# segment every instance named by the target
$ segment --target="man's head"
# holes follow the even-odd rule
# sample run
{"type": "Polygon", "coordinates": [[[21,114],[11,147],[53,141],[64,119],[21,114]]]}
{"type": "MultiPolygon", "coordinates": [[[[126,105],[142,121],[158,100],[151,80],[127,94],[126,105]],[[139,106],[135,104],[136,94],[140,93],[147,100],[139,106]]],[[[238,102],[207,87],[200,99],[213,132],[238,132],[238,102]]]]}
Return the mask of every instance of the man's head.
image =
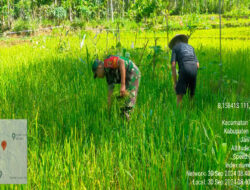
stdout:
{"type": "Polygon", "coordinates": [[[176,35],[174,36],[176,37],[173,37],[169,44],[169,48],[171,49],[177,44],[181,42],[188,43],[188,36],[187,36],[183,34],[178,34],[176,35]]]}
{"type": "Polygon", "coordinates": [[[97,59],[96,59],[93,64],[92,67],[92,71],[94,74],[94,78],[98,77],[99,78],[103,78],[105,75],[104,70],[104,66],[103,62],[97,59]]]}

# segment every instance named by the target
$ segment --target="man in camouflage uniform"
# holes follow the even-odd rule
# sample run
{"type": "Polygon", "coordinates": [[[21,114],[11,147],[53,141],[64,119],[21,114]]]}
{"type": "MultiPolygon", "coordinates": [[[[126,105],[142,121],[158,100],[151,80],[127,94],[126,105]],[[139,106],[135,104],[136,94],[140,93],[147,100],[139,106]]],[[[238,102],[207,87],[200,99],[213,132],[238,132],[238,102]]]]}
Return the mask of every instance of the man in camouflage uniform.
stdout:
{"type": "Polygon", "coordinates": [[[132,61],[127,58],[119,56],[115,56],[111,55],[106,58],[103,62],[97,59],[93,62],[92,70],[94,74],[94,78],[99,77],[97,78],[102,78],[106,77],[107,82],[108,86],[108,105],[110,109],[111,103],[111,98],[115,84],[121,84],[120,91],[120,97],[124,97],[128,95],[129,97],[130,98],[126,99],[125,105],[121,110],[123,115],[128,119],[129,119],[129,115],[130,113],[133,109],[135,105],[141,76],[140,72],[138,68],[132,61]]]}

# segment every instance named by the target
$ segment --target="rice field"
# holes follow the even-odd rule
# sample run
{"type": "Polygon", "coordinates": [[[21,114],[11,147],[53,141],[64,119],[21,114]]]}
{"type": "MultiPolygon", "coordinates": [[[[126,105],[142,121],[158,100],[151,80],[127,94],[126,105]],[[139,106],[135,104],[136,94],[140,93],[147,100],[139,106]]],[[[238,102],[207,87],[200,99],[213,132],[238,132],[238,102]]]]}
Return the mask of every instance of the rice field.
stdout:
{"type": "MultiPolygon", "coordinates": [[[[59,28],[49,35],[21,38],[15,38],[1,39],[0,60],[0,115],[1,119],[28,118],[28,185],[0,185],[4,189],[248,189],[248,185],[193,185],[191,181],[195,178],[187,175],[187,171],[207,172],[212,171],[226,171],[225,163],[235,162],[240,163],[249,163],[249,160],[232,161],[233,152],[230,147],[240,144],[238,135],[225,135],[221,120],[249,120],[249,108],[233,109],[218,109],[218,103],[249,103],[250,81],[249,72],[250,68],[249,61],[250,54],[249,33],[249,28],[231,28],[223,29],[222,50],[222,65],[219,61],[219,33],[218,29],[199,30],[194,33],[189,42],[195,49],[201,68],[198,72],[196,95],[193,105],[188,102],[188,97],[184,98],[182,110],[176,108],[176,98],[173,87],[170,64],[171,53],[167,47],[166,33],[162,32],[155,33],[150,31],[132,32],[121,32],[119,37],[116,33],[103,31],[99,33],[87,31],[67,31],[59,28]],[[109,115],[107,107],[107,89],[105,80],[94,80],[91,68],[92,62],[97,56],[101,59],[112,53],[124,55],[129,53],[131,59],[138,65],[142,75],[136,107],[129,123],[119,117],[118,109],[119,103],[115,102],[109,115]],[[156,45],[161,47],[155,48],[155,37],[159,37],[156,45]],[[120,45],[116,46],[120,36],[120,45]]],[[[249,175],[242,178],[249,181],[249,175]]],[[[171,33],[169,39],[173,36],[177,33],[171,33]]],[[[233,180],[239,177],[228,177],[233,180]]],[[[115,91],[119,91],[118,85],[115,91]]],[[[208,175],[204,179],[209,180],[208,175]]]]}

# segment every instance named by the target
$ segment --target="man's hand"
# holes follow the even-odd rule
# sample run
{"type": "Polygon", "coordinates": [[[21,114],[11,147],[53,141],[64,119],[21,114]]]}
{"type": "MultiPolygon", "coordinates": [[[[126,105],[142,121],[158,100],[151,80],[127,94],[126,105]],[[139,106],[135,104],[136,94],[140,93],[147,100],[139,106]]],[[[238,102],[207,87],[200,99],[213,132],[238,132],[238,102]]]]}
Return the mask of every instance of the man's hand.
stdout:
{"type": "Polygon", "coordinates": [[[126,95],[126,89],[125,85],[121,85],[120,92],[120,96],[122,96],[122,97],[126,95]]]}

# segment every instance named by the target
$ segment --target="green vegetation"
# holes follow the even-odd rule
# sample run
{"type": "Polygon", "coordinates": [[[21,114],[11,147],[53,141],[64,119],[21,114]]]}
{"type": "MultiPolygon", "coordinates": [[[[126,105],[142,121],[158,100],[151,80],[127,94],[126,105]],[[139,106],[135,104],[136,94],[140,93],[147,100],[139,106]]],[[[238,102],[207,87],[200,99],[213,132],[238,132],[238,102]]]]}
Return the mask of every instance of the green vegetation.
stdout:
{"type": "MultiPolygon", "coordinates": [[[[37,28],[41,26],[60,25],[65,24],[67,25],[84,27],[87,25],[102,25],[103,22],[109,22],[113,23],[120,20],[131,22],[142,23],[139,25],[150,25],[155,24],[154,19],[157,18],[156,20],[165,23],[164,19],[167,19],[172,16],[188,15],[192,14],[197,15],[204,25],[215,26],[213,23],[213,17],[211,22],[206,19],[205,23],[202,15],[218,14],[219,10],[219,1],[215,0],[196,0],[184,1],[171,0],[167,1],[163,0],[83,0],[56,0],[52,1],[46,0],[41,0],[37,1],[33,0],[0,0],[0,33],[7,31],[11,31],[33,29],[31,26],[36,26],[37,28]],[[19,24],[23,22],[26,24],[19,24]]],[[[225,18],[235,18],[238,20],[234,23],[228,22],[227,26],[249,26],[249,0],[221,0],[221,11],[225,18]]],[[[170,19],[170,27],[176,28],[180,28],[180,24],[176,26],[175,19],[170,19]]]]}
{"type": "MultiPolygon", "coordinates": [[[[1,103],[0,112],[0,118],[28,118],[28,184],[19,186],[11,185],[1,185],[1,189],[17,188],[28,189],[212,189],[235,189],[235,186],[194,186],[190,185],[193,178],[186,175],[187,171],[225,170],[225,162],[231,162],[232,154],[231,146],[238,143],[237,136],[224,135],[221,120],[249,120],[249,109],[218,109],[216,104],[226,102],[249,102],[250,79],[249,74],[249,59],[250,45],[245,38],[249,38],[249,30],[243,27],[237,28],[223,29],[222,50],[222,65],[219,64],[219,29],[197,30],[191,37],[190,44],[194,47],[201,66],[198,75],[198,82],[194,105],[190,105],[185,98],[182,112],[176,108],[176,97],[174,93],[171,76],[170,61],[170,53],[167,47],[166,32],[152,30],[135,32],[120,31],[120,45],[116,47],[118,41],[116,32],[109,32],[108,39],[105,30],[99,34],[82,31],[68,31],[62,28],[56,29],[49,35],[30,37],[19,39],[7,39],[1,40],[0,59],[0,99],[1,103]],[[128,124],[121,119],[116,111],[117,104],[113,105],[111,115],[107,111],[107,89],[105,80],[94,80],[90,65],[98,53],[100,59],[108,53],[130,54],[131,59],[140,67],[142,75],[137,104],[131,120],[128,124]],[[85,34],[86,38],[82,49],[80,45],[85,34]],[[157,57],[155,64],[153,60],[155,52],[157,57]],[[155,37],[159,37],[155,48],[155,37]],[[135,48],[130,48],[133,41],[135,48]]],[[[246,190],[248,186],[239,186],[246,190]]],[[[179,33],[189,33],[185,30],[179,33]]],[[[170,39],[175,33],[170,33],[170,39]]]]}

